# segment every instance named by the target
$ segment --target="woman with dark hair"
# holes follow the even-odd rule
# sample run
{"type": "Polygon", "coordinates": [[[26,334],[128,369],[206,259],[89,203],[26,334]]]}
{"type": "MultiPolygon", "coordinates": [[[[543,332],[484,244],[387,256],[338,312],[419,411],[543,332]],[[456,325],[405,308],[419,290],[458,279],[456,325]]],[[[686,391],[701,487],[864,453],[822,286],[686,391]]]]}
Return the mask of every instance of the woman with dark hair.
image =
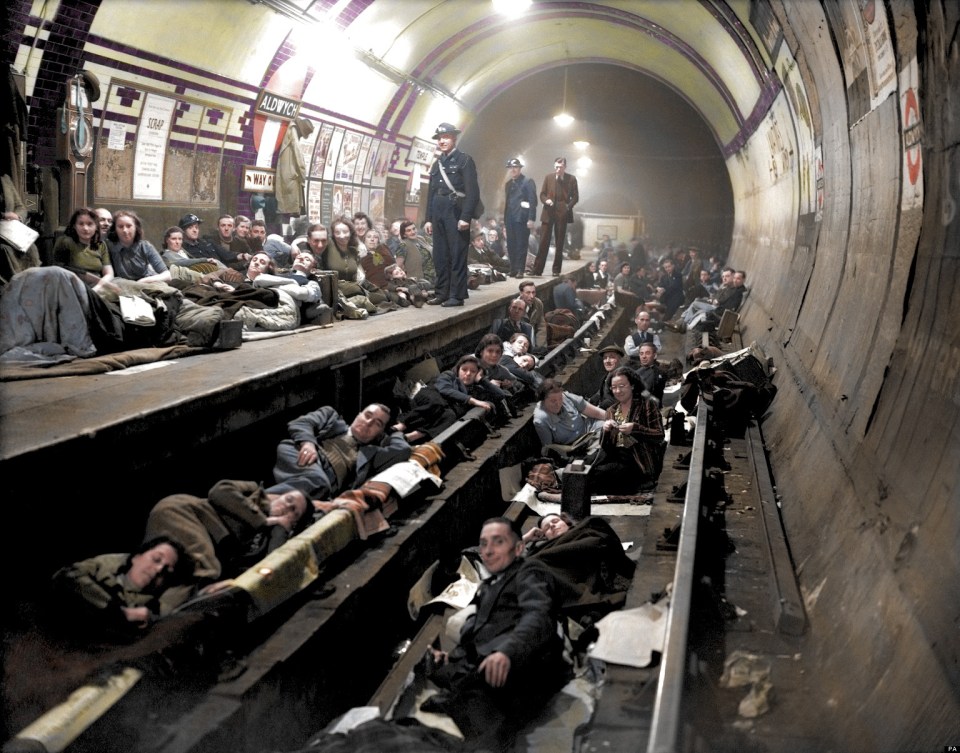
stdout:
{"type": "Polygon", "coordinates": [[[523,332],[517,332],[510,336],[509,341],[503,344],[503,354],[499,363],[510,372],[519,382],[519,392],[527,392],[531,398],[537,394],[543,382],[543,377],[536,371],[537,361],[535,357],[529,353],[530,340],[523,332]]]}
{"type": "MultiPolygon", "coordinates": [[[[192,280],[196,277],[197,281],[205,274],[211,273],[226,268],[224,264],[213,258],[198,258],[192,257],[183,250],[184,234],[183,229],[178,226],[171,226],[165,230],[162,245],[162,258],[174,278],[186,277],[192,280]],[[190,270],[186,275],[180,275],[175,268],[190,270]],[[190,272],[196,273],[191,276],[190,272]]],[[[239,280],[241,276],[238,272],[234,281],[239,280]]]]}
{"type": "Polygon", "coordinates": [[[525,544],[525,554],[529,555],[538,550],[542,544],[557,538],[571,529],[576,523],[573,517],[566,512],[562,511],[558,513],[547,513],[540,518],[535,526],[531,527],[522,537],[525,544]]]}
{"type": "Polygon", "coordinates": [[[338,275],[338,290],[345,300],[340,302],[344,309],[349,308],[351,312],[356,311],[361,319],[369,315],[378,313],[378,307],[368,296],[366,291],[358,280],[358,270],[360,269],[359,242],[353,223],[346,216],[342,216],[332,222],[329,229],[329,239],[321,254],[320,261],[323,269],[336,271],[338,275]]]}
{"type": "Polygon", "coordinates": [[[337,272],[340,281],[356,282],[359,263],[359,240],[353,224],[348,218],[342,216],[332,222],[329,229],[330,240],[322,252],[320,261],[323,268],[337,272]]]}
{"type": "Polygon", "coordinates": [[[606,520],[592,515],[578,522],[565,512],[544,514],[536,525],[524,534],[525,555],[548,567],[557,579],[563,614],[588,626],[607,613],[623,606],[631,584],[636,565],[625,553],[620,538],[606,520]]]}
{"type": "Polygon", "coordinates": [[[540,400],[534,410],[533,423],[545,454],[550,457],[565,461],[571,456],[583,454],[589,449],[591,444],[590,435],[600,427],[600,423],[607,415],[605,411],[590,403],[580,395],[566,391],[560,381],[552,378],[548,378],[543,381],[539,392],[540,400]]]}
{"type": "Polygon", "coordinates": [[[63,619],[63,609],[71,616],[78,617],[87,627],[127,634],[146,627],[171,608],[160,600],[165,590],[184,581],[192,566],[182,547],[167,536],[157,536],[146,541],[136,552],[127,554],[104,554],[75,563],[58,571],[53,577],[54,605],[59,621],[63,619]]]}
{"type": "Polygon", "coordinates": [[[411,408],[400,415],[392,430],[404,432],[408,442],[428,441],[452,425],[472,407],[480,407],[486,412],[494,411],[508,395],[485,379],[482,365],[474,354],[466,354],[459,359],[452,369],[441,373],[429,384],[423,387],[413,396],[411,408]]]}
{"type": "Polygon", "coordinates": [[[142,222],[136,214],[129,210],[120,210],[114,214],[114,224],[108,239],[108,243],[113,267],[117,277],[145,283],[156,282],[169,282],[172,275],[154,246],[143,238],[142,222]]]}
{"type": "Polygon", "coordinates": [[[501,364],[504,349],[502,339],[494,333],[486,333],[479,341],[475,354],[479,360],[486,378],[489,382],[505,392],[512,395],[522,390],[523,385],[506,367],[501,364]]]}
{"type": "Polygon", "coordinates": [[[634,494],[639,490],[645,492],[654,490],[661,470],[665,434],[662,417],[658,405],[644,389],[636,373],[628,367],[620,366],[612,373],[610,388],[616,402],[607,409],[603,427],[600,453],[594,465],[597,490],[607,493],[622,494],[634,494]]]}
{"type": "Polygon", "coordinates": [[[99,218],[93,209],[83,207],[75,210],[69,219],[64,235],[57,239],[53,251],[55,265],[66,267],[75,273],[86,283],[92,286],[94,291],[99,291],[115,277],[109,253],[100,236],[99,218]]]}
{"type": "Polygon", "coordinates": [[[362,256],[363,250],[367,245],[366,240],[366,234],[371,230],[375,229],[374,223],[367,214],[360,212],[356,212],[353,216],[352,220],[358,239],[358,246],[362,256]]]}

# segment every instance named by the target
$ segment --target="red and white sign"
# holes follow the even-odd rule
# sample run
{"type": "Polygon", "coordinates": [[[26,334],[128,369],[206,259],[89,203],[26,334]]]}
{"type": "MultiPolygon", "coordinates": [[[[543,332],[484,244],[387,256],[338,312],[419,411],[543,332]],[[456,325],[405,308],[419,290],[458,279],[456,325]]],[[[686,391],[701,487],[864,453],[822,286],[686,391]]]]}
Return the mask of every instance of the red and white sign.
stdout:
{"type": "Polygon", "coordinates": [[[918,94],[918,75],[916,57],[900,72],[899,82],[903,155],[902,164],[903,177],[902,182],[901,208],[905,210],[920,209],[923,205],[923,175],[922,152],[923,131],[918,94]]]}

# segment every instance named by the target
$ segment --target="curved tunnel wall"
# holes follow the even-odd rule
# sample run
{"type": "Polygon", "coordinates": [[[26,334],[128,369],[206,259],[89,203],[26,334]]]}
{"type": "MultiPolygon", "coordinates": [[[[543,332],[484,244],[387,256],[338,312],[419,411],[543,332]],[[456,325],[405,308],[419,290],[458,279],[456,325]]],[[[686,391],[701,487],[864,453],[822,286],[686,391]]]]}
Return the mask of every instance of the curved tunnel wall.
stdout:
{"type": "MultiPolygon", "coordinates": [[[[752,292],[742,312],[745,338],[757,341],[778,364],[778,397],[763,426],[782,500],[782,511],[810,616],[809,648],[818,654],[822,695],[809,700],[843,750],[931,750],[958,739],[960,712],[960,483],[960,308],[956,196],[960,189],[957,4],[863,4],[885,14],[901,89],[864,105],[863,84],[844,67],[848,15],[857,3],[754,2],[784,41],[771,47],[769,62],[783,85],[766,110],[748,113],[738,137],[724,143],[737,216],[729,261],[747,271],[752,292]],[[900,94],[911,87],[920,98],[918,121],[906,119],[900,94]]],[[[204,0],[161,11],[147,2],[31,3],[7,3],[6,55],[9,61],[41,56],[40,75],[30,82],[33,156],[42,164],[52,163],[53,118],[61,92],[47,81],[82,60],[108,82],[111,70],[122,69],[124,80],[150,82],[247,112],[259,89],[299,46],[315,45],[321,62],[302,71],[305,114],[369,128],[395,148],[390,175],[403,179],[409,172],[399,156],[429,123],[470,118],[472,112],[389,85],[390,70],[375,71],[332,54],[334,37],[291,37],[289,20],[248,2],[232,2],[226,31],[210,21],[224,16],[223,3],[204,0]],[[210,23],[201,45],[173,30],[210,23]],[[32,54],[38,7],[49,11],[32,54]],[[389,112],[388,103],[402,93],[402,112],[389,112]]],[[[221,185],[236,187],[239,169],[256,155],[250,122],[245,115],[217,128],[224,152],[221,185]]],[[[347,4],[371,19],[371,34],[390,16],[383,2],[347,4]]],[[[235,210],[248,197],[233,188],[222,192],[214,212],[235,210]]],[[[175,221],[182,209],[174,205],[149,217],[156,231],[175,221]]],[[[703,2],[698,9],[718,9],[728,27],[737,27],[729,7],[703,2]]],[[[424,39],[424,50],[447,49],[438,39],[424,39]]],[[[478,10],[463,25],[478,22],[478,10]]]]}
{"type": "Polygon", "coordinates": [[[915,75],[912,85],[923,94],[922,174],[917,181],[910,172],[921,152],[903,153],[908,142],[900,99],[893,93],[852,122],[857,99],[846,83],[838,50],[844,30],[816,3],[788,3],[777,11],[804,81],[822,160],[822,207],[807,208],[796,170],[776,171],[770,145],[797,142],[783,133],[806,125],[790,117],[784,92],[742,153],[729,159],[737,216],[731,259],[749,272],[754,287],[744,312],[745,332],[778,361],[778,398],[763,426],[782,499],[782,511],[811,620],[812,647],[818,654],[823,694],[810,700],[849,750],[912,750],[936,746],[960,729],[958,646],[960,611],[958,480],[960,437],[958,430],[957,224],[942,212],[956,190],[957,104],[948,87],[957,77],[955,41],[950,64],[945,46],[957,27],[956,9],[932,8],[930,17],[915,18],[904,4],[894,3],[889,16],[899,75],[915,75]]]}

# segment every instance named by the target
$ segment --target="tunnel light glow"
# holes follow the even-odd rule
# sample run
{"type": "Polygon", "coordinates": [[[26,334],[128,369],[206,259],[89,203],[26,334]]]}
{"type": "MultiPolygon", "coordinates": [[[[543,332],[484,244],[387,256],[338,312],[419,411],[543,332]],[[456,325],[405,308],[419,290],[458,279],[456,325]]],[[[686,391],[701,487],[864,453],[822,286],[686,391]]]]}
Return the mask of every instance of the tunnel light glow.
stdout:
{"type": "Polygon", "coordinates": [[[590,146],[590,142],[586,141],[579,140],[573,142],[575,148],[581,151],[585,150],[590,146]]]}
{"type": "Polygon", "coordinates": [[[567,97],[568,75],[567,68],[564,68],[563,101],[561,111],[553,118],[556,124],[562,128],[568,128],[574,121],[574,117],[570,115],[567,109],[567,97]]]}
{"type": "Polygon", "coordinates": [[[494,11],[508,18],[516,18],[523,14],[529,7],[532,3],[532,0],[492,0],[492,4],[494,11]]]}
{"type": "Polygon", "coordinates": [[[588,156],[585,155],[578,158],[577,163],[578,169],[582,171],[588,169],[592,164],[592,159],[588,156]]]}

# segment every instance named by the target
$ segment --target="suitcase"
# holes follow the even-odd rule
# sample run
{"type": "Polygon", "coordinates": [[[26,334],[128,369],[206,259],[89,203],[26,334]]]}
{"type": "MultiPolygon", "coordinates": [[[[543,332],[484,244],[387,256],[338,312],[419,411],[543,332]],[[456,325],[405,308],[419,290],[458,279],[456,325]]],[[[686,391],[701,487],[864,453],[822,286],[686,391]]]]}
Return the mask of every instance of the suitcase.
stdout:
{"type": "Polygon", "coordinates": [[[338,299],[339,287],[338,272],[329,270],[315,270],[314,274],[320,286],[322,295],[322,301],[334,310],[338,299]]]}

